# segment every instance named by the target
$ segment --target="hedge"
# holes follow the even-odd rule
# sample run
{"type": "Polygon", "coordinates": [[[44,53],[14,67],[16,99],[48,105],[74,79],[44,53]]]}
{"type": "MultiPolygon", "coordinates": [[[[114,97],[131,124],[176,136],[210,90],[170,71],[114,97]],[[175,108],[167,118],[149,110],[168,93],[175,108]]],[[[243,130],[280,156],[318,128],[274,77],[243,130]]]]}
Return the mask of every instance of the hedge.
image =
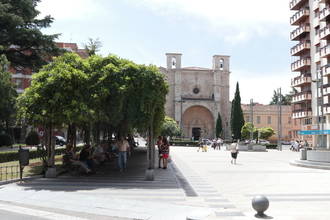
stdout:
{"type": "Polygon", "coordinates": [[[10,135],[6,134],[0,134],[0,147],[3,146],[11,146],[13,143],[13,141],[10,135]]]}
{"type": "MultiPolygon", "coordinates": [[[[0,152],[0,163],[2,163],[14,161],[18,161],[19,159],[18,153],[17,151],[13,151],[11,152],[0,152]]],[[[40,158],[43,152],[41,151],[34,150],[30,150],[29,153],[29,159],[31,159],[40,158]]],[[[65,150],[65,148],[57,148],[59,149],[55,149],[55,155],[60,155],[64,154],[65,150]]],[[[77,151],[78,151],[83,147],[76,147],[77,151]]]]}
{"type": "Polygon", "coordinates": [[[267,144],[265,145],[267,149],[277,149],[277,144],[267,144]]]}

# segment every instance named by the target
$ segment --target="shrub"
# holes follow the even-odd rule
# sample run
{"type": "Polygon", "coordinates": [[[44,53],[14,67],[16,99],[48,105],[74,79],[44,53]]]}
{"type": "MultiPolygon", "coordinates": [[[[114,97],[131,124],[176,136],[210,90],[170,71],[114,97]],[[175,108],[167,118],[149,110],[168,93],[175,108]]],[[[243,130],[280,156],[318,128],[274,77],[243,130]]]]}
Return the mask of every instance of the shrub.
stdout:
{"type": "MultiPolygon", "coordinates": [[[[17,151],[11,151],[9,152],[0,152],[0,163],[8,162],[13,161],[18,161],[19,158],[18,153],[17,151]]],[[[29,159],[41,158],[42,151],[34,150],[30,150],[29,153],[29,159]]],[[[60,149],[55,149],[55,155],[60,155],[64,154],[65,150],[65,148],[58,148],[60,149]]],[[[78,151],[82,149],[82,147],[77,147],[77,151],[78,151]]]]}
{"type": "Polygon", "coordinates": [[[13,144],[13,140],[12,140],[11,136],[10,136],[7,134],[0,134],[0,146],[11,146],[13,144]]]}
{"type": "Polygon", "coordinates": [[[277,149],[277,144],[266,144],[266,148],[269,149],[277,149]]]}
{"type": "Polygon", "coordinates": [[[25,140],[26,145],[39,145],[40,142],[38,133],[35,131],[31,131],[28,135],[25,140]]]}

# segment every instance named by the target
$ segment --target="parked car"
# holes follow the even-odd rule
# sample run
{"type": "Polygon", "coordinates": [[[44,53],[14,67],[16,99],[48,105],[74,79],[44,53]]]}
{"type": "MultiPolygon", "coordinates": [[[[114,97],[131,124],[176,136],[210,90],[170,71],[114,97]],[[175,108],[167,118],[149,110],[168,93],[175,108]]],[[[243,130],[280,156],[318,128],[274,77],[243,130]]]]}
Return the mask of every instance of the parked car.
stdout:
{"type": "Polygon", "coordinates": [[[60,136],[55,136],[55,145],[60,145],[61,146],[66,145],[66,139],[64,137],[60,136]]]}
{"type": "Polygon", "coordinates": [[[263,139],[259,140],[259,144],[266,145],[266,144],[270,144],[271,143],[267,140],[261,140],[263,139]]]}
{"type": "Polygon", "coordinates": [[[281,144],[284,145],[290,145],[293,144],[289,141],[281,141],[281,144]]]}

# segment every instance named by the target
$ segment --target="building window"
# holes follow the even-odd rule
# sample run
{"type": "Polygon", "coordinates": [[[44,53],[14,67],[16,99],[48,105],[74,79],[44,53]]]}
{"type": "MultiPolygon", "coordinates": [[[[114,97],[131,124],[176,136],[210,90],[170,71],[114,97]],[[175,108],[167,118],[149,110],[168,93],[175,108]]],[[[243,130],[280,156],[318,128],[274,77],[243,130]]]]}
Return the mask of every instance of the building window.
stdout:
{"type": "Polygon", "coordinates": [[[261,122],[261,120],[260,116],[257,116],[257,124],[260,124],[261,122]]]}
{"type": "Polygon", "coordinates": [[[171,64],[171,68],[173,68],[171,69],[176,68],[176,58],[174,57],[172,57],[171,64]]]}
{"type": "Polygon", "coordinates": [[[222,59],[221,58],[219,63],[220,65],[219,64],[220,70],[223,70],[224,64],[224,60],[222,59]]]}
{"type": "Polygon", "coordinates": [[[246,122],[250,122],[250,117],[248,116],[246,116],[246,122]]]}
{"type": "Polygon", "coordinates": [[[267,123],[270,124],[271,124],[271,116],[268,116],[267,119],[267,123]]]}
{"type": "Polygon", "coordinates": [[[288,117],[288,124],[291,124],[291,117],[288,117]]]}
{"type": "Polygon", "coordinates": [[[16,89],[23,89],[23,80],[21,79],[15,79],[15,85],[16,89]]]}

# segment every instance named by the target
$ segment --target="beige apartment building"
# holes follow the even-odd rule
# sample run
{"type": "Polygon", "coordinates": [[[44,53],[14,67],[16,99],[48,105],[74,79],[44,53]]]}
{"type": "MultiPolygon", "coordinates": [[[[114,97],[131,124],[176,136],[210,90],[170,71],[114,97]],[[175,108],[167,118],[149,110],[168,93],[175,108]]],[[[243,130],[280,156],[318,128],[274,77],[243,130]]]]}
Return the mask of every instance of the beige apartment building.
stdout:
{"type": "MultiPolygon", "coordinates": [[[[254,103],[253,108],[248,104],[243,104],[241,105],[243,112],[245,122],[252,122],[251,117],[251,109],[252,111],[253,125],[257,128],[267,127],[271,127],[275,131],[275,135],[272,136],[269,140],[273,142],[277,141],[278,137],[278,128],[279,110],[277,105],[266,105],[258,104],[254,103]]],[[[290,141],[293,137],[292,134],[292,130],[294,123],[292,119],[292,107],[289,105],[281,105],[281,134],[282,140],[290,141]]]]}
{"type": "Polygon", "coordinates": [[[289,6],[293,13],[290,19],[290,24],[294,27],[289,37],[295,44],[291,49],[291,55],[293,59],[291,66],[291,70],[295,75],[290,84],[299,91],[293,98],[293,112],[292,117],[300,126],[300,131],[296,131],[296,135],[303,134],[308,134],[315,133],[312,135],[300,135],[301,139],[311,138],[314,147],[329,148],[330,136],[330,116],[329,118],[330,110],[330,42],[330,0],[291,0],[289,6]]]}

